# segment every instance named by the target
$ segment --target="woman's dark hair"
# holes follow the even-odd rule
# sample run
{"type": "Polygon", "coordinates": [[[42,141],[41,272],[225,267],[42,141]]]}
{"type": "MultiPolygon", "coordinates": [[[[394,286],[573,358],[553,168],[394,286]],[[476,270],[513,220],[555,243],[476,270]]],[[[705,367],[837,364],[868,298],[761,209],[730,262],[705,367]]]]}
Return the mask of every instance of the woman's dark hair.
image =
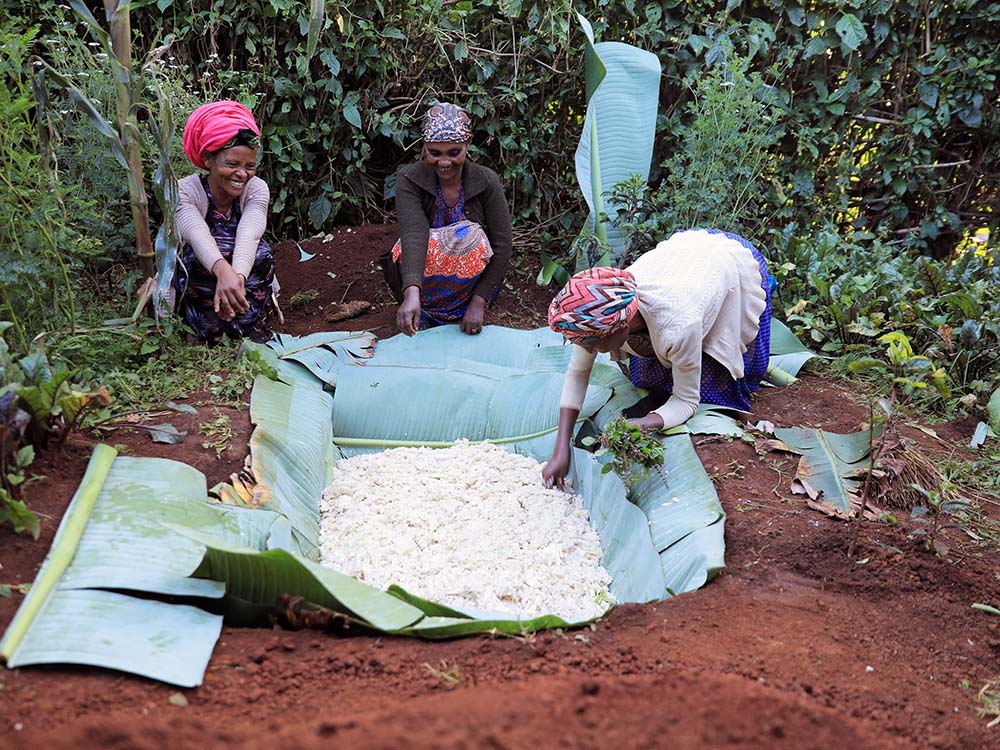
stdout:
{"type": "Polygon", "coordinates": [[[216,150],[208,153],[213,156],[224,150],[240,146],[246,146],[253,149],[259,148],[260,144],[260,140],[256,133],[251,130],[246,128],[242,128],[227,142],[223,146],[216,150]]]}

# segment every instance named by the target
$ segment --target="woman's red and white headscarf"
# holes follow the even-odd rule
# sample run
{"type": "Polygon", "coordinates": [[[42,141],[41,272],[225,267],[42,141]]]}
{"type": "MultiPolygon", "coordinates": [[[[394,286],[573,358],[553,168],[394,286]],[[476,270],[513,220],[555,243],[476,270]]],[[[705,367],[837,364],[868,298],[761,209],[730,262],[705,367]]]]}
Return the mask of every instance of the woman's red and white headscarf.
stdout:
{"type": "Polygon", "coordinates": [[[239,102],[228,100],[205,104],[199,107],[190,115],[184,128],[183,137],[183,147],[186,155],[194,166],[207,170],[208,166],[204,159],[205,154],[211,153],[227,147],[241,130],[249,130],[259,137],[261,132],[250,110],[239,102]]]}
{"type": "Polygon", "coordinates": [[[550,327],[573,343],[584,344],[592,343],[617,331],[633,317],[638,307],[635,277],[627,270],[604,267],[588,269],[574,275],[553,300],[549,308],[548,317],[550,327]]]}

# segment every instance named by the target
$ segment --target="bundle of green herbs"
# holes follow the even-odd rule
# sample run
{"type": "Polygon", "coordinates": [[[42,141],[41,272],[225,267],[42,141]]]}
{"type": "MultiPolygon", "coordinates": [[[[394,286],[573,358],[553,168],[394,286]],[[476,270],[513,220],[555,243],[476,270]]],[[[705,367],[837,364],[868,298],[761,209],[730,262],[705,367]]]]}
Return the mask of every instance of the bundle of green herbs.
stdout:
{"type": "Polygon", "coordinates": [[[664,453],[664,446],[654,433],[646,432],[624,417],[608,423],[599,437],[586,437],[581,441],[588,446],[599,444],[599,448],[595,452],[595,456],[610,455],[611,461],[603,466],[602,474],[614,470],[626,485],[631,485],[637,480],[645,477],[651,469],[657,471],[666,483],[666,471],[663,467],[664,453]]]}

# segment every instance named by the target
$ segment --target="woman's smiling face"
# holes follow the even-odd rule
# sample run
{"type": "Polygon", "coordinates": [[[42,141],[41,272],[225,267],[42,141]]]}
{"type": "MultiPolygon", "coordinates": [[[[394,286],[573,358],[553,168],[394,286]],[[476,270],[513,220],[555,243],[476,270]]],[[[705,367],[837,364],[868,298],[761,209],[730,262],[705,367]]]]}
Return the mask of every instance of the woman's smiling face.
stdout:
{"type": "Polygon", "coordinates": [[[460,175],[466,158],[468,147],[465,143],[426,143],[424,149],[426,163],[435,171],[439,179],[449,181],[460,175]]]}
{"type": "Polygon", "coordinates": [[[209,182],[215,196],[221,197],[220,192],[232,199],[238,198],[242,193],[251,177],[255,174],[256,168],[257,150],[243,145],[226,149],[207,156],[205,160],[209,167],[209,182]]]}

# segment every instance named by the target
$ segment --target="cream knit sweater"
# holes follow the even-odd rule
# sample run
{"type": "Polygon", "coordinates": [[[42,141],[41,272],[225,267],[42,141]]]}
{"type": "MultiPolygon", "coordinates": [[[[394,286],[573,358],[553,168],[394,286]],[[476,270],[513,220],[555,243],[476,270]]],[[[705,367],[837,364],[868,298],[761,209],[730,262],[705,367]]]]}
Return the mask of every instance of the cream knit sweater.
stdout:
{"type": "MultiPolygon", "coordinates": [[[[665,429],[683,423],[695,413],[700,397],[702,353],[710,355],[725,367],[735,380],[744,376],[742,355],[757,335],[760,316],[767,305],[759,265],[750,250],[734,239],[702,230],[689,230],[676,233],[642,256],[628,268],[636,279],[639,312],[646,324],[657,359],[665,366],[673,369],[673,393],[664,405],[655,410],[663,419],[665,429]]],[[[581,409],[596,356],[575,345],[562,391],[561,408],[581,409]]],[[[626,348],[624,354],[635,354],[626,348]]]]}
{"type": "MultiPolygon", "coordinates": [[[[199,174],[193,174],[179,180],[178,184],[180,197],[175,219],[176,227],[182,243],[189,243],[201,264],[209,271],[222,256],[205,220],[208,210],[208,197],[201,184],[199,174]]],[[[236,272],[248,277],[255,261],[258,245],[265,231],[269,202],[269,189],[265,181],[254,176],[247,183],[240,197],[241,216],[238,227],[231,265],[236,272]]]]}

